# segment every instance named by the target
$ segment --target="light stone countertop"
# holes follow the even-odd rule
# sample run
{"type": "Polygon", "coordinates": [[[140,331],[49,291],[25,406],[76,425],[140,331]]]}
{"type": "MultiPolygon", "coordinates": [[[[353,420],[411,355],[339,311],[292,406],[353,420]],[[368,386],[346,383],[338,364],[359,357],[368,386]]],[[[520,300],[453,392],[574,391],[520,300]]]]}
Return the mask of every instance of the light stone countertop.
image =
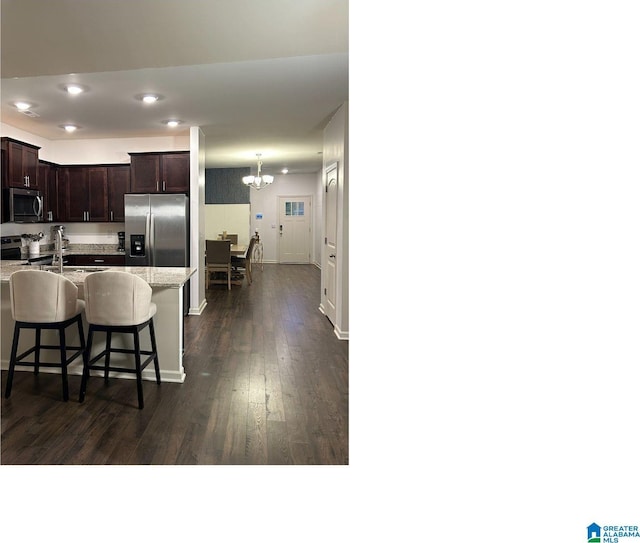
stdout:
{"type": "MultiPolygon", "coordinates": [[[[63,255],[120,255],[124,256],[124,251],[117,251],[117,244],[69,244],[67,248],[63,249],[63,255]]],[[[40,256],[54,254],[56,253],[52,244],[48,244],[46,245],[41,245],[40,252],[40,256]]]]}
{"type": "MultiPolygon", "coordinates": [[[[148,267],[126,266],[68,266],[67,270],[63,271],[63,276],[68,278],[77,285],[82,285],[87,274],[93,271],[108,270],[129,272],[142,278],[152,287],[181,288],[187,281],[197,270],[197,268],[183,267],[148,267]]],[[[36,269],[36,267],[25,266],[26,261],[17,261],[4,261],[0,262],[0,283],[8,283],[10,275],[14,272],[21,269],[36,269]]]]}

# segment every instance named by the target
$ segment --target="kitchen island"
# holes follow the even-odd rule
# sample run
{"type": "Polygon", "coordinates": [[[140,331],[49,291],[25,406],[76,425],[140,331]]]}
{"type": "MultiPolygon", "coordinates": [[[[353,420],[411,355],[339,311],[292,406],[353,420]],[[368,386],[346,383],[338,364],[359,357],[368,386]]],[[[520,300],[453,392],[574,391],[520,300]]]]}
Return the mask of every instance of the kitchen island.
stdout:
{"type": "MultiPolygon", "coordinates": [[[[104,270],[125,271],[143,278],[152,288],[152,300],[157,306],[157,312],[154,317],[157,345],[162,381],[182,383],[186,376],[182,362],[184,348],[183,341],[183,286],[198,269],[195,268],[111,266],[68,266],[62,274],[78,286],[80,299],[84,294],[84,279],[88,273],[104,270]]],[[[0,353],[0,363],[3,370],[8,370],[14,325],[11,311],[9,282],[10,274],[21,269],[32,269],[22,261],[2,261],[0,265],[1,322],[0,353]]],[[[69,374],[82,375],[82,362],[80,357],[68,367],[69,374]]],[[[19,347],[22,351],[33,344],[33,335],[23,333],[19,347]]],[[[78,345],[77,331],[68,330],[67,345],[78,345]]],[[[59,353],[44,350],[41,356],[43,360],[58,360],[59,353]]],[[[104,343],[103,335],[99,334],[95,338],[93,352],[97,353],[104,343]]],[[[56,344],[57,340],[55,335],[46,336],[45,332],[56,333],[52,331],[43,331],[43,343],[56,344]]],[[[155,380],[155,371],[151,368],[143,371],[143,379],[155,380]]],[[[143,349],[151,348],[147,333],[143,333],[141,339],[143,349]]],[[[121,378],[132,378],[131,374],[110,372],[110,376],[121,378]]],[[[130,348],[129,338],[118,338],[125,347],[130,348]]],[[[30,368],[17,367],[15,371],[34,371],[30,368]]],[[[83,324],[86,336],[88,330],[88,325],[84,319],[83,324]]],[[[51,368],[44,368],[40,371],[60,372],[51,368]]],[[[99,376],[100,371],[92,372],[99,376]]]]}

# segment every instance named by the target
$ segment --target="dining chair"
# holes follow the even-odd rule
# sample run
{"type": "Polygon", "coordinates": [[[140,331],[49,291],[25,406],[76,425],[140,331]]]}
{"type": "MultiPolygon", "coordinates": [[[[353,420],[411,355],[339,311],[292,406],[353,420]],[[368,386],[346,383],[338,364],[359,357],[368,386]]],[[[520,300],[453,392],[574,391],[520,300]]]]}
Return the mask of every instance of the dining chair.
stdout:
{"type": "Polygon", "coordinates": [[[104,370],[104,381],[108,382],[110,371],[136,374],[138,405],[139,409],[143,409],[144,405],[142,379],[142,372],[150,362],[154,363],[156,382],[160,386],[161,380],[153,318],[157,311],[157,305],[151,301],[152,289],[145,280],[131,273],[122,271],[104,271],[91,273],[86,276],[84,286],[86,307],[85,312],[89,328],[85,361],[82,378],[79,401],[84,401],[91,369],[104,370]],[[112,347],[112,334],[131,334],[133,338],[133,349],[112,347]],[[91,358],[91,351],[95,332],[106,332],[106,347],[95,356],[91,358]],[[127,360],[118,361],[118,367],[111,364],[111,353],[121,353],[127,355],[134,355],[134,365],[123,365],[127,360]],[[140,332],[148,326],[151,349],[143,350],[140,344],[140,332]],[[104,357],[104,364],[98,364],[104,357]],[[144,361],[140,355],[145,355],[144,361]]]}
{"type": "Polygon", "coordinates": [[[206,254],[205,258],[206,264],[207,288],[213,283],[219,283],[221,282],[211,278],[213,274],[221,272],[226,273],[228,290],[231,290],[231,241],[227,240],[206,240],[206,254]]]}
{"type": "Polygon", "coordinates": [[[69,398],[67,366],[79,356],[85,356],[85,341],[82,323],[82,314],[85,308],[85,302],[78,299],[78,288],[73,282],[61,275],[46,271],[34,270],[18,270],[9,276],[11,311],[15,324],[5,394],[8,399],[11,394],[15,366],[26,366],[34,368],[34,374],[38,375],[40,367],[59,367],[62,375],[63,400],[67,402],[69,398]],[[20,339],[20,334],[23,329],[35,329],[35,345],[20,354],[17,352],[20,339]],[[41,330],[54,330],[58,332],[59,341],[57,345],[41,344],[41,330]],[[66,328],[77,325],[80,346],[67,346],[66,328]],[[60,350],[60,362],[42,362],[40,358],[41,350],[60,350]],[[35,354],[33,362],[23,360],[31,354],[35,354]],[[68,351],[76,351],[68,358],[68,351]]]}
{"type": "Polygon", "coordinates": [[[257,240],[257,239],[254,235],[250,240],[249,246],[244,256],[245,257],[232,257],[232,264],[237,270],[244,271],[245,275],[247,279],[247,283],[249,286],[252,282],[252,256],[257,240]]]}

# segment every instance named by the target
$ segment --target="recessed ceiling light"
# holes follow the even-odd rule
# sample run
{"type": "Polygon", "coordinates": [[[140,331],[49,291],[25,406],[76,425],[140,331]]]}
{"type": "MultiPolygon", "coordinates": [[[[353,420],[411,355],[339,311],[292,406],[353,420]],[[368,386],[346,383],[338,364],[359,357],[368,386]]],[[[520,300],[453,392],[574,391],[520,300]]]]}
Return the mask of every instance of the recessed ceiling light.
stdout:
{"type": "Polygon", "coordinates": [[[69,94],[73,94],[75,96],[76,94],[80,94],[87,90],[86,88],[81,85],[77,85],[76,83],[72,83],[64,86],[64,90],[66,90],[69,94]]]}
{"type": "Polygon", "coordinates": [[[30,109],[32,106],[32,105],[26,102],[23,102],[19,101],[14,103],[17,109],[22,111],[30,109]]]}
{"type": "Polygon", "coordinates": [[[281,171],[281,173],[286,174],[287,174],[289,170],[287,168],[283,168],[281,171]]]}
{"type": "Polygon", "coordinates": [[[145,94],[140,94],[135,96],[135,99],[142,101],[145,103],[149,104],[154,103],[164,98],[160,95],[153,93],[143,93],[145,94]]]}
{"type": "Polygon", "coordinates": [[[170,127],[175,127],[181,124],[182,122],[181,120],[177,120],[171,119],[173,120],[167,120],[163,121],[163,123],[170,127]]]}
{"type": "Polygon", "coordinates": [[[60,128],[62,128],[66,131],[70,133],[74,132],[78,127],[77,125],[69,124],[63,124],[65,125],[60,125],[60,128]]]}

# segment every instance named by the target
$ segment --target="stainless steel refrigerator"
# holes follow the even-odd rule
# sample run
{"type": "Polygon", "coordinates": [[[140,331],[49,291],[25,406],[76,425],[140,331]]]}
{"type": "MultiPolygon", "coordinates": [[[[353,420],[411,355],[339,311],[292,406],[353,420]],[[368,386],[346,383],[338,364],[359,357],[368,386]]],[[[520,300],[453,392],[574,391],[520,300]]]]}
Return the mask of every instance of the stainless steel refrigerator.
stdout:
{"type": "Polygon", "coordinates": [[[189,266],[189,198],[183,194],[125,194],[125,261],[127,266],[184,267],[189,266]]]}

